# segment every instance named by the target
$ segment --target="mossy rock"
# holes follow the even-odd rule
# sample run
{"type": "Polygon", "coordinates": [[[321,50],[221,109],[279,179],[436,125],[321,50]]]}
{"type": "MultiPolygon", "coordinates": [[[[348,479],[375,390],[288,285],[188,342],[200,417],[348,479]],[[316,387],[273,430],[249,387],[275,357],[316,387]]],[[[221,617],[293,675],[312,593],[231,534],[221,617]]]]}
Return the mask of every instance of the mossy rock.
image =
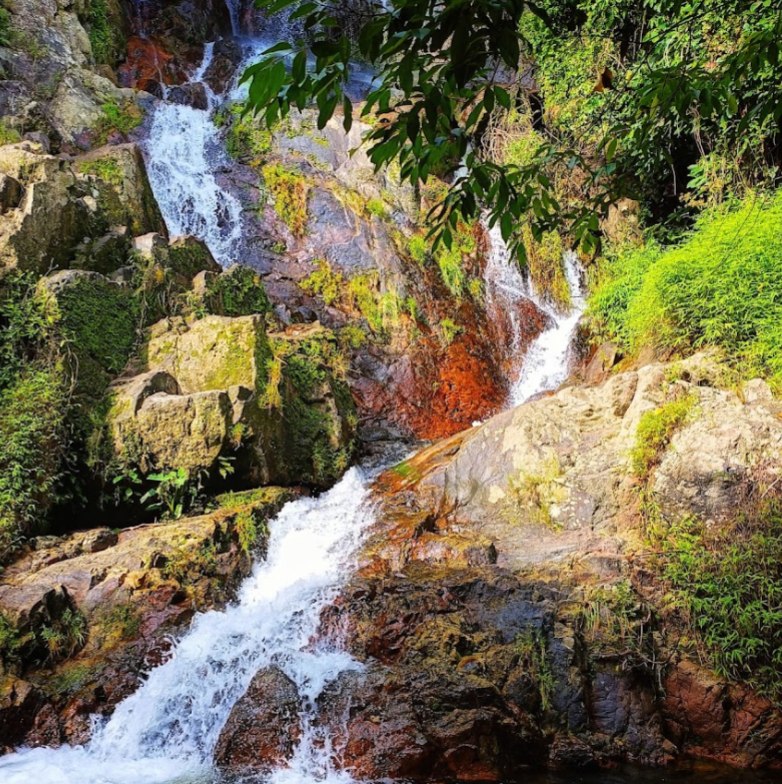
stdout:
{"type": "Polygon", "coordinates": [[[85,361],[109,375],[116,375],[123,370],[136,344],[137,310],[131,294],[127,289],[97,273],[77,270],[66,270],[44,279],[41,284],[50,297],[49,305],[51,318],[58,323],[60,331],[80,361],[85,361]]]}
{"type": "Polygon", "coordinates": [[[78,158],[73,166],[83,178],[87,178],[99,193],[98,200],[101,210],[110,226],[127,226],[133,236],[156,232],[166,235],[166,226],[151,187],[143,157],[137,145],[132,144],[102,147],[78,158]]]}
{"type": "Polygon", "coordinates": [[[225,390],[237,386],[258,391],[265,386],[268,349],[264,319],[259,315],[236,318],[211,316],[189,323],[181,322],[172,329],[166,321],[155,327],[147,351],[148,368],[166,370],[175,376],[184,394],[212,390],[225,390]]]}
{"type": "MultiPolygon", "coordinates": [[[[354,402],[344,378],[343,360],[336,336],[330,331],[316,325],[291,333],[270,336],[271,364],[283,356],[279,385],[278,403],[284,424],[279,447],[271,455],[280,473],[299,477],[298,481],[320,487],[328,487],[341,476],[350,464],[354,452],[357,417],[354,402]]],[[[266,400],[269,405],[270,395],[267,390],[266,400]]]]}

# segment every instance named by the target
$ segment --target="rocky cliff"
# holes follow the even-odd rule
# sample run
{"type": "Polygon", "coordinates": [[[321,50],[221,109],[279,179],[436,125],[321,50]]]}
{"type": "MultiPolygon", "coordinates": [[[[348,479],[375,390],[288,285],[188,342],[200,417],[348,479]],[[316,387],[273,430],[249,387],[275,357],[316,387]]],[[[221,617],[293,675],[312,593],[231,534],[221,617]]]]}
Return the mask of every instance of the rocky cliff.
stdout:
{"type": "MultiPolygon", "coordinates": [[[[706,587],[694,598],[670,566],[680,561],[673,549],[661,554],[661,536],[682,546],[714,547],[722,530],[748,546],[737,578],[752,581],[751,519],[755,493],[774,495],[775,476],[763,466],[778,466],[782,440],[779,405],[762,382],[754,381],[738,392],[720,387],[721,368],[703,355],[675,365],[653,364],[613,376],[599,386],[567,388],[512,410],[419,454],[385,474],[376,485],[378,520],[364,549],[361,568],[322,617],[322,635],[346,642],[366,669],[341,676],[320,698],[318,720],[332,735],[337,763],[358,778],[501,780],[520,776],[529,765],[576,767],[611,764],[625,760],[661,765],[690,754],[748,766],[780,766],[782,716],[769,688],[748,669],[742,677],[713,671],[723,652],[712,647],[719,615],[709,608],[706,587]],[[648,423],[685,399],[688,411],[658,444],[648,464],[638,465],[648,423]],[[709,535],[699,540],[678,539],[682,520],[702,522],[709,535]]],[[[273,739],[258,745],[238,717],[259,708],[275,680],[269,672],[239,706],[225,730],[218,762],[232,769],[255,764],[260,750],[272,745],[283,758],[299,725],[272,721],[273,739]]],[[[768,527],[773,512],[764,507],[761,526],[768,527]]]]}

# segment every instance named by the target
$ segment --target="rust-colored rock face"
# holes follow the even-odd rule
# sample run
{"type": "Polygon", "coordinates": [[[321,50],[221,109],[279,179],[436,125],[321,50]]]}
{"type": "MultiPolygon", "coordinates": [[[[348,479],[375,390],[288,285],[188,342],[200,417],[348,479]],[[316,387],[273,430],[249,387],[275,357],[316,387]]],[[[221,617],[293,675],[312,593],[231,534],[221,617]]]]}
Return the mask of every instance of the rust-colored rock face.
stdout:
{"type": "Polygon", "coordinates": [[[152,39],[135,36],[128,41],[127,58],[118,70],[121,84],[126,87],[131,87],[143,90],[162,98],[161,86],[166,85],[178,84],[187,79],[185,64],[180,61],[160,43],[152,39]]]}
{"type": "Polygon", "coordinates": [[[268,771],[284,765],[291,757],[301,734],[300,712],[302,707],[296,685],[278,667],[269,667],[257,672],[244,696],[235,705],[219,738],[214,757],[216,763],[220,768],[232,770],[250,769],[254,771],[268,771]]]}
{"type": "Polygon", "coordinates": [[[754,693],[747,687],[728,683],[693,662],[683,661],[669,671],[663,683],[665,695],[662,708],[667,730],[678,745],[690,755],[708,758],[735,765],[757,767],[769,765],[779,767],[782,763],[779,757],[782,734],[782,717],[772,703],[754,693]]]}

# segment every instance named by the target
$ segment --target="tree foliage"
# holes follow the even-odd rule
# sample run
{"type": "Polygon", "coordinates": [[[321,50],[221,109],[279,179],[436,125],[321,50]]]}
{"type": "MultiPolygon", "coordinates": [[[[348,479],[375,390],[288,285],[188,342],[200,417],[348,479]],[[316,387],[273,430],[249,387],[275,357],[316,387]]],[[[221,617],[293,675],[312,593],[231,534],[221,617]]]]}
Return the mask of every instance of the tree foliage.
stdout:
{"type": "Polygon", "coordinates": [[[459,218],[473,218],[484,208],[522,258],[525,250],[518,231],[526,221],[535,237],[562,226],[587,253],[596,248],[600,217],[618,197],[635,194],[666,172],[676,180],[698,157],[687,155],[687,147],[702,153],[713,137],[738,143],[751,131],[775,142],[782,113],[779,43],[782,38],[782,0],[538,0],[396,0],[369,6],[359,25],[346,30],[334,6],[326,0],[256,0],[269,15],[288,11],[290,20],[304,27],[302,41],[276,44],[244,75],[249,84],[249,106],[271,123],[295,108],[317,103],[320,128],[341,108],[345,129],[351,128],[354,106],[346,91],[356,54],[374,65],[378,76],[361,114],[377,118],[367,139],[369,157],[378,168],[396,160],[405,179],[416,185],[434,175],[449,178],[453,185],[434,213],[436,238],[450,248],[459,218]],[[590,117],[568,128],[547,128],[532,160],[522,165],[496,162],[481,149],[490,116],[512,110],[525,92],[536,93],[536,61],[548,52],[550,62],[584,44],[585,40],[606,42],[607,62],[589,92],[590,117]],[[554,165],[580,170],[582,196],[575,204],[561,204],[547,172],[554,165]]]}

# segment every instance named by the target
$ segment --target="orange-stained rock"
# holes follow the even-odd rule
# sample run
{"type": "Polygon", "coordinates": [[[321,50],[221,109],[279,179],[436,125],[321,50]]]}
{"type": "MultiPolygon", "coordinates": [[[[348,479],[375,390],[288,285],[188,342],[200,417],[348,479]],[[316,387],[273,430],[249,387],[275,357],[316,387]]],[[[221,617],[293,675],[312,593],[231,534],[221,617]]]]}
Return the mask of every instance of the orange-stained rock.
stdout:
{"type": "Polygon", "coordinates": [[[128,42],[127,59],[118,70],[122,86],[138,88],[162,97],[160,86],[180,83],[187,80],[187,73],[181,62],[160,43],[153,39],[134,36],[128,42]]]}

